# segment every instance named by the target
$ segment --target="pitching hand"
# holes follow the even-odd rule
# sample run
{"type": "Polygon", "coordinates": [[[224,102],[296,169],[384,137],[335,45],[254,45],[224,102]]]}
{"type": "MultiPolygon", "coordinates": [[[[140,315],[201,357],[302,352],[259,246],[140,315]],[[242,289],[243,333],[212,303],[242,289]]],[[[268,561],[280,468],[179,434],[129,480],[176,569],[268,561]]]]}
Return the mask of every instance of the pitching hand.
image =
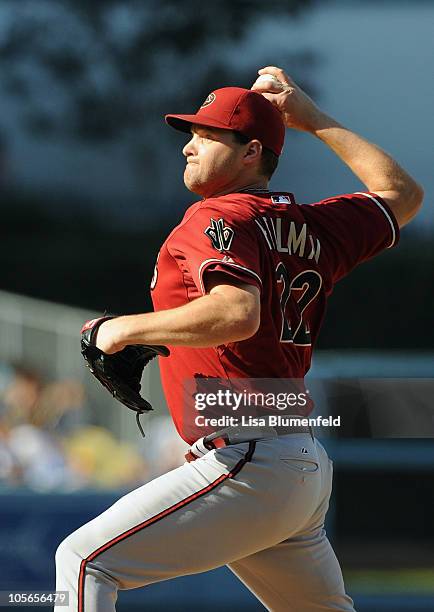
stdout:
{"type": "Polygon", "coordinates": [[[263,95],[275,105],[282,114],[286,127],[302,131],[312,132],[315,128],[318,118],[323,114],[312,100],[282,69],[272,66],[268,66],[257,71],[259,75],[269,74],[274,76],[279,82],[273,79],[257,81],[252,85],[251,89],[263,95]]]}

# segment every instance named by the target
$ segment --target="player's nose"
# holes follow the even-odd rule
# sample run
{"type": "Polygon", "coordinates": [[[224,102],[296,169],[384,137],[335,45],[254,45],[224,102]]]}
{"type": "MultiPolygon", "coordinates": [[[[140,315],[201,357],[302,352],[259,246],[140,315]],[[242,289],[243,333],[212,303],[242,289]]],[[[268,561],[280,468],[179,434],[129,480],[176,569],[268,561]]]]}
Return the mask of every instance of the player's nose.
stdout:
{"type": "Polygon", "coordinates": [[[182,152],[185,157],[193,156],[196,154],[195,139],[195,135],[193,134],[191,138],[183,148],[182,152]]]}

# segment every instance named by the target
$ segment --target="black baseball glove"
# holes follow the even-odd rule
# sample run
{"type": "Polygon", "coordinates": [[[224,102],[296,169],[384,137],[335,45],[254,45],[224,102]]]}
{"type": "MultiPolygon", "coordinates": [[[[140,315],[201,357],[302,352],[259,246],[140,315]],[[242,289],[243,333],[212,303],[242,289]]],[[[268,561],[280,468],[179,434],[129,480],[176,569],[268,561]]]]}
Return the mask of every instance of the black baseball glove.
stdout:
{"type": "Polygon", "coordinates": [[[140,395],[141,379],[144,368],[152,359],[158,355],[167,357],[171,353],[167,347],[158,345],[129,345],[120,351],[113,354],[107,354],[100,350],[95,344],[98,328],[105,321],[116,317],[106,316],[86,322],[81,331],[81,352],[91,372],[100,383],[105,386],[114,397],[123,404],[136,412],[136,418],[138,426],[144,437],[144,433],[139,418],[140,414],[153,410],[151,404],[140,395]]]}

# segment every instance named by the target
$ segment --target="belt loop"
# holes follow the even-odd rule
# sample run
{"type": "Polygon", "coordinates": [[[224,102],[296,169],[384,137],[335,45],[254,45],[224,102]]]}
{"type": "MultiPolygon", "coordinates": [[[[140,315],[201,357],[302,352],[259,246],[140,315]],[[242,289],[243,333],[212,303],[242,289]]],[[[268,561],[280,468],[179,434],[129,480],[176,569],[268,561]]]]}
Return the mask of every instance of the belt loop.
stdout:
{"type": "Polygon", "coordinates": [[[192,453],[190,449],[185,455],[185,458],[188,463],[195,461],[195,460],[199,458],[193,453],[192,453]]]}
{"type": "Polygon", "coordinates": [[[194,442],[191,446],[187,453],[185,454],[185,458],[187,462],[191,462],[205,455],[211,449],[206,446],[204,442],[205,442],[205,438],[201,438],[194,442]]]}

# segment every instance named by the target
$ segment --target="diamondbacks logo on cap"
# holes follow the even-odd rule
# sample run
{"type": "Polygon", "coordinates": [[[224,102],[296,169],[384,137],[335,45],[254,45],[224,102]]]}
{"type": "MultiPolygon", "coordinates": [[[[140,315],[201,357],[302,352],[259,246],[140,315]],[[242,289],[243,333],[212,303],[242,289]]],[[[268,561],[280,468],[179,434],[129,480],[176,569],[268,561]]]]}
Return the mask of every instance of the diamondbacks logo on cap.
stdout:
{"type": "Polygon", "coordinates": [[[223,218],[216,220],[212,218],[210,220],[210,225],[203,231],[210,239],[213,246],[216,250],[221,251],[229,250],[234,236],[234,231],[230,227],[226,226],[223,218]]]}
{"type": "Polygon", "coordinates": [[[200,108],[204,108],[211,104],[211,103],[215,101],[216,97],[217,96],[213,93],[210,93],[207,97],[203,104],[202,104],[200,108]]]}

